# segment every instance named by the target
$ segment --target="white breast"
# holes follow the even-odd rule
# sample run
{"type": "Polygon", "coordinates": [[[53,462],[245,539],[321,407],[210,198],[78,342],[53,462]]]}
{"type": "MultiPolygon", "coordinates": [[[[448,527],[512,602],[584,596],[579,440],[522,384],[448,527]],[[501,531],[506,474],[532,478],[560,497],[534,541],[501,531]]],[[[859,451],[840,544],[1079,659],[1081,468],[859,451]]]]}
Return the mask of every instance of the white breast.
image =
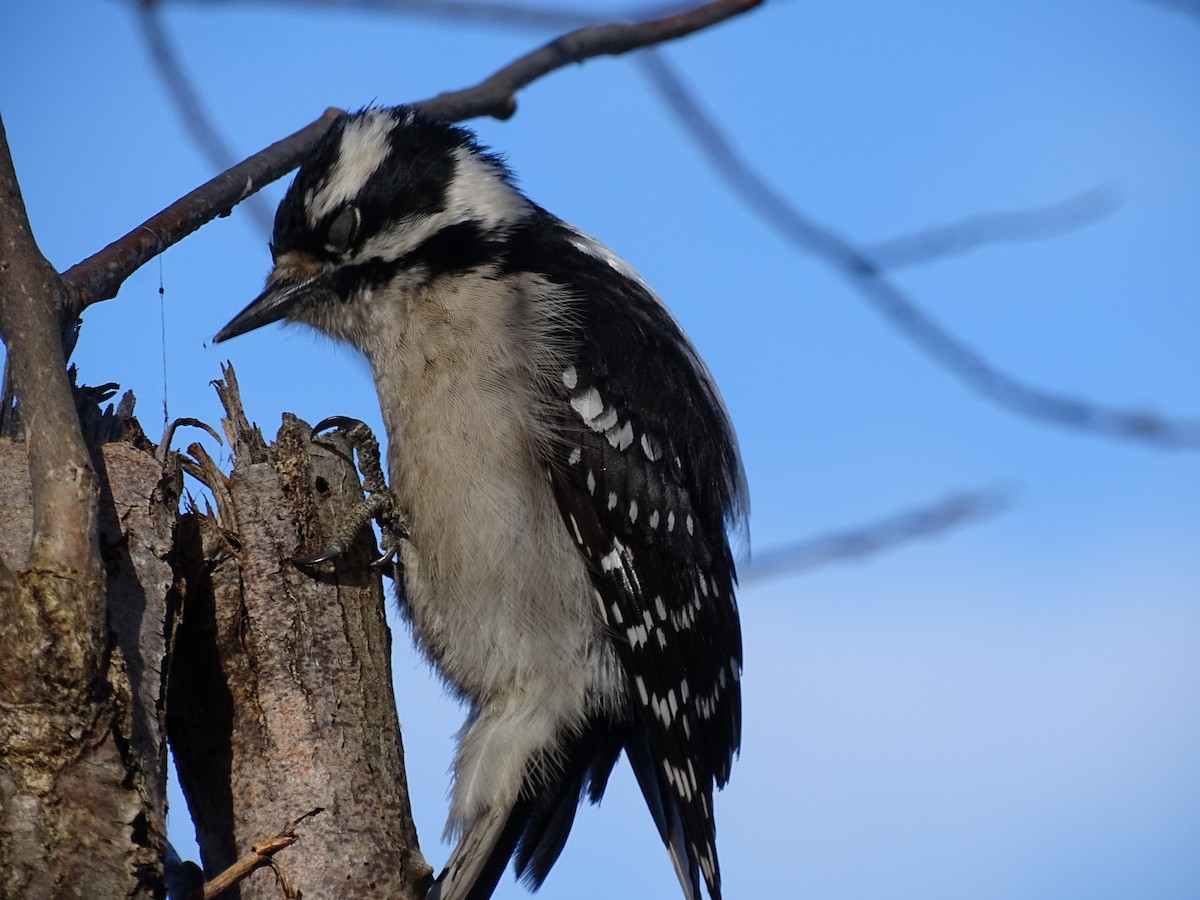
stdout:
{"type": "Polygon", "coordinates": [[[616,691],[615,684],[592,685],[592,675],[598,668],[615,676],[615,665],[600,626],[585,565],[563,525],[536,444],[546,436],[535,397],[539,368],[554,352],[542,346],[546,317],[561,314],[561,308],[528,288],[499,291],[496,282],[477,277],[455,279],[455,289],[424,289],[409,301],[375,296],[373,319],[386,312],[389,304],[403,304],[375,333],[387,336],[383,346],[368,346],[390,440],[389,457],[392,486],[410,520],[412,541],[406,586],[414,630],[450,682],[477,702],[505,694],[552,690],[559,695],[538,698],[553,707],[584,709],[581,692],[616,691]],[[597,653],[607,660],[597,667],[597,653]]]}

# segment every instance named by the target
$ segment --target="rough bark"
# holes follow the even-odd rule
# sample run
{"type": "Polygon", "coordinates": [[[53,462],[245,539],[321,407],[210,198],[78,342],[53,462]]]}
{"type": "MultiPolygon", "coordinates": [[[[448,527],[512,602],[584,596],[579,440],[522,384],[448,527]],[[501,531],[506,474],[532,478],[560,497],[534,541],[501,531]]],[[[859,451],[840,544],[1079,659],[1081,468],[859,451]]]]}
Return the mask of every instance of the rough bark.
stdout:
{"type": "MultiPolygon", "coordinates": [[[[180,536],[185,602],[170,680],[168,727],[180,777],[195,822],[207,877],[212,878],[258,842],[315,807],[324,811],[296,826],[299,843],[275,858],[286,879],[306,897],[417,897],[431,873],[419,850],[409,807],[390,669],[390,643],[380,576],[371,564],[376,542],[368,527],[362,530],[346,555],[313,571],[302,571],[290,558],[319,550],[362,494],[345,442],[335,436],[312,443],[310,426],[287,415],[274,445],[267,447],[241,411],[234,381],[219,386],[230,414],[225,426],[237,459],[228,479],[196,448],[200,473],[213,489],[217,513],[186,515],[180,536]]],[[[242,899],[279,897],[273,875],[261,871],[240,884],[242,899]]]]}
{"type": "MultiPolygon", "coordinates": [[[[130,501],[142,489],[114,475],[115,490],[105,490],[103,457],[91,458],[85,444],[64,360],[60,314],[65,298],[63,284],[33,242],[3,129],[0,125],[0,328],[8,348],[8,361],[26,430],[24,444],[3,443],[7,527],[0,546],[0,729],[0,897],[160,897],[164,815],[160,752],[148,760],[138,756],[153,745],[155,731],[131,696],[126,661],[108,624],[108,594],[137,581],[141,538],[121,530],[130,505],[145,507],[146,493],[130,501]],[[125,564],[106,573],[101,562],[101,541],[125,564]]],[[[131,657],[143,680],[153,670],[154,662],[131,657]]],[[[158,484],[162,467],[153,465],[151,483],[158,484]]],[[[136,637],[128,646],[135,656],[140,650],[136,637]]],[[[152,591],[143,591],[144,606],[150,605],[152,591]]]]}
{"type": "MultiPolygon", "coordinates": [[[[166,470],[146,445],[122,441],[101,446],[94,459],[100,479],[99,541],[106,572],[105,588],[111,632],[103,647],[110,670],[95,688],[95,723],[79,751],[57,761],[19,738],[44,725],[41,710],[14,705],[13,681],[5,680],[4,715],[13,728],[5,733],[5,757],[0,778],[0,896],[38,898],[64,896],[158,896],[159,864],[166,833],[166,747],[163,720],[163,662],[168,649],[172,575],[170,559],[180,483],[179,465],[166,470]],[[96,873],[97,859],[124,857],[123,875],[135,888],[122,890],[103,873],[96,873]]],[[[0,438],[0,541],[14,566],[23,567],[31,536],[31,495],[24,445],[0,438]]],[[[26,658],[16,662],[28,683],[38,678],[26,658]]],[[[34,639],[50,643],[55,637],[44,627],[34,639]]]]}

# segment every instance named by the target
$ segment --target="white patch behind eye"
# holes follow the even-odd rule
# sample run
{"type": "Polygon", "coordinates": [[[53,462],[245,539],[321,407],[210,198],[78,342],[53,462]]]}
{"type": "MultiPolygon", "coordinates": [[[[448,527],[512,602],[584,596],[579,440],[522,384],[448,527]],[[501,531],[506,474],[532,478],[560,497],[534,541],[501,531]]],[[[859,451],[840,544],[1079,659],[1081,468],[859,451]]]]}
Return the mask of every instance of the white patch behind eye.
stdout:
{"type": "Polygon", "coordinates": [[[458,147],[453,152],[456,162],[455,171],[447,192],[445,216],[448,224],[469,219],[480,221],[485,227],[490,228],[524,217],[528,211],[527,200],[515,190],[492,164],[465,147],[458,147]]]}
{"type": "Polygon", "coordinates": [[[356,253],[355,260],[374,259],[398,259],[448,227],[467,221],[477,221],[484,231],[502,231],[505,224],[519,220],[529,215],[531,207],[526,199],[507,183],[495,167],[465,147],[452,150],[456,169],[446,189],[445,208],[438,212],[413,215],[392,223],[387,229],[365,241],[356,253]]]}
{"type": "Polygon", "coordinates": [[[357,194],[388,156],[391,149],[388,137],[396,122],[391,110],[370,110],[346,125],[340,142],[338,159],[330,171],[328,180],[316,191],[306,197],[305,208],[309,225],[313,226],[330,212],[357,194]]]}

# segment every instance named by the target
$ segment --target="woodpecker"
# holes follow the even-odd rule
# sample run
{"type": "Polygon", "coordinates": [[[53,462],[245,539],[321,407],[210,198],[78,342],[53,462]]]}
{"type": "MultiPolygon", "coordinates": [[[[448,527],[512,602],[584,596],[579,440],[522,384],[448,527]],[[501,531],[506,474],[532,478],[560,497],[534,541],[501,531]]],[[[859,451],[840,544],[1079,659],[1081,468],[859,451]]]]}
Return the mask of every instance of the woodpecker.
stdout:
{"type": "Polygon", "coordinates": [[[631,266],[594,239],[526,199],[504,162],[464,129],[400,107],[367,109],[338,119],[297,174],[276,214],[266,289],[215,336],[220,342],[278,320],[303,323],[356,348],[369,359],[387,433],[391,489],[406,526],[397,549],[405,573],[401,601],[417,644],[469,709],[455,756],[447,836],[458,840],[429,900],[487,900],[509,862],[532,890],[541,885],[562,850],[583,797],[598,803],[621,752],[628,759],[688,900],[721,899],[712,792],[726,784],[740,743],[742,650],[729,531],[744,525],[749,500],[731,421],[709,371],[667,308],[631,266]]]}

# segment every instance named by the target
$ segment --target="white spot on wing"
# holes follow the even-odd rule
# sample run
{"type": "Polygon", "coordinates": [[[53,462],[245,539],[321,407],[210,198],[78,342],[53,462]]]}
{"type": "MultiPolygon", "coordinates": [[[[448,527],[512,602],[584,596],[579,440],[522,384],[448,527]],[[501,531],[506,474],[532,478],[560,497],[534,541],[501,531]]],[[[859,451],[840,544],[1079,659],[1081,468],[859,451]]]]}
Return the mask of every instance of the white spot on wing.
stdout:
{"type": "Polygon", "coordinates": [[[639,675],[635,675],[634,680],[643,705],[649,705],[649,698],[643,678],[639,675]]]}
{"type": "Polygon", "coordinates": [[[618,422],[618,414],[614,408],[610,407],[604,410],[602,414],[594,418],[588,422],[589,427],[596,432],[604,432],[613,427],[618,422]]]}
{"type": "Polygon", "coordinates": [[[601,567],[603,571],[610,571],[620,567],[621,563],[618,550],[614,547],[614,549],[604,556],[601,560],[601,567]]]}
{"type": "Polygon", "coordinates": [[[603,412],[603,402],[597,390],[593,386],[583,393],[572,397],[570,401],[571,405],[584,421],[590,424],[595,419],[603,412]]]}
{"type": "Polygon", "coordinates": [[[589,235],[571,226],[567,225],[568,229],[575,235],[571,243],[578,250],[603,261],[623,276],[636,283],[662,305],[661,301],[632,266],[606,246],[589,235]]]}
{"type": "Polygon", "coordinates": [[[626,450],[633,442],[633,431],[631,422],[627,422],[618,430],[611,428],[606,432],[606,436],[611,446],[622,451],[626,450]]]}

